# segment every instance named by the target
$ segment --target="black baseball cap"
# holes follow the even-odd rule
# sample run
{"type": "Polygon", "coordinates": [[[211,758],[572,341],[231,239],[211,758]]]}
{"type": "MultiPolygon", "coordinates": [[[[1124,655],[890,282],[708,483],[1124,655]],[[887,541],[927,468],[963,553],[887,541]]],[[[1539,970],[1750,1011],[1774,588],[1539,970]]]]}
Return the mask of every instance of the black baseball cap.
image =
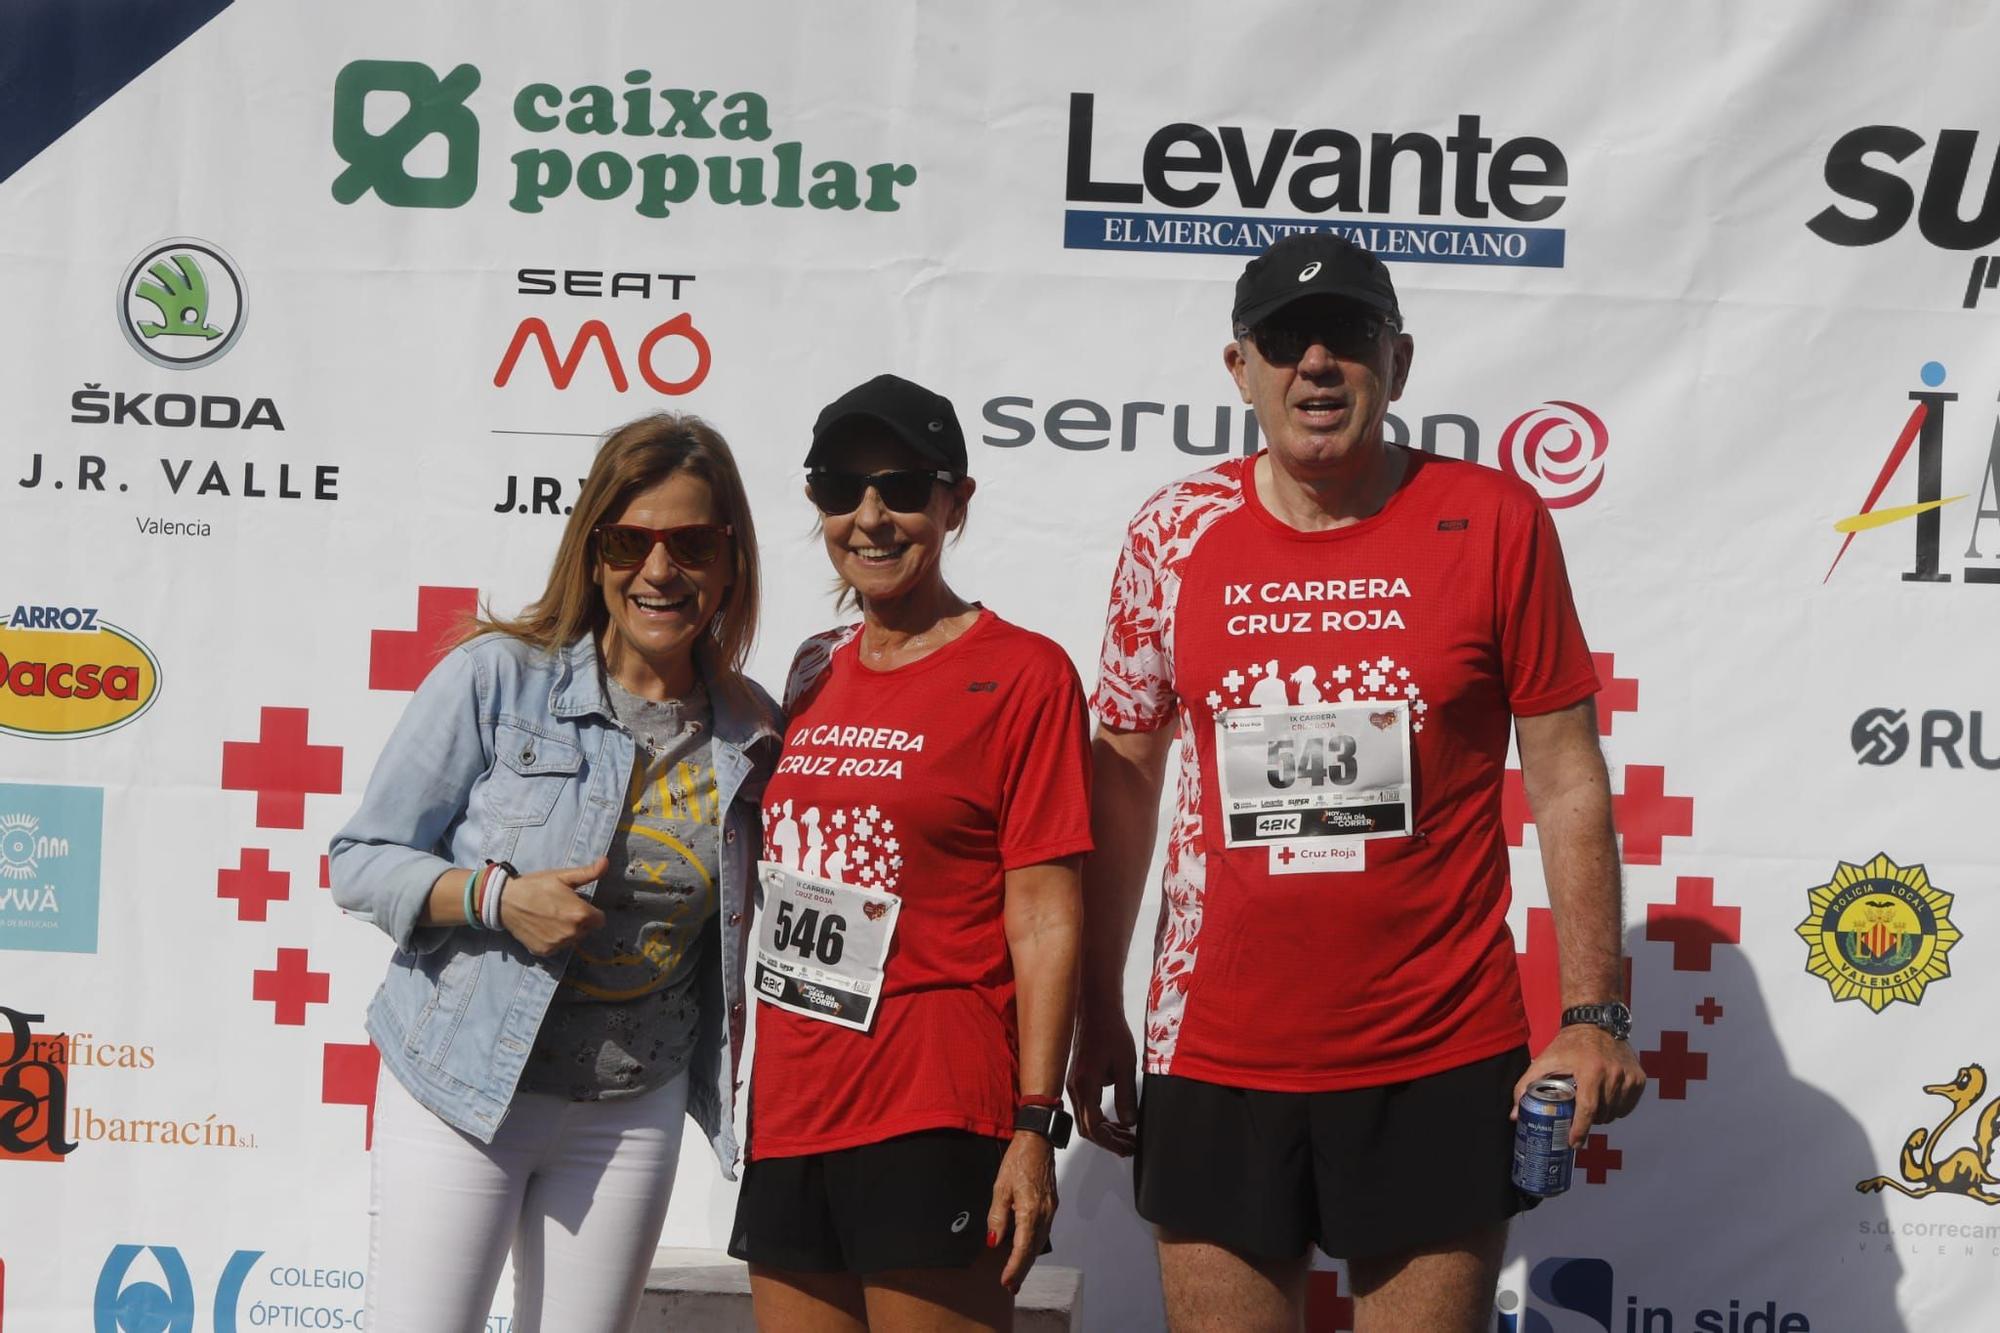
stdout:
{"type": "Polygon", "coordinates": [[[936,467],[962,477],[967,474],[967,454],[964,436],[951,401],[908,380],[884,373],[846,392],[822,410],[814,426],[812,443],[805,461],[807,468],[822,465],[843,433],[855,424],[877,424],[936,467]]]}
{"type": "Polygon", "coordinates": [[[1331,232],[1294,233],[1277,241],[1247,264],[1236,285],[1232,321],[1236,328],[1251,327],[1296,300],[1311,297],[1330,297],[1352,301],[1384,315],[1399,328],[1401,324],[1399,304],[1388,270],[1374,254],[1331,232]]]}

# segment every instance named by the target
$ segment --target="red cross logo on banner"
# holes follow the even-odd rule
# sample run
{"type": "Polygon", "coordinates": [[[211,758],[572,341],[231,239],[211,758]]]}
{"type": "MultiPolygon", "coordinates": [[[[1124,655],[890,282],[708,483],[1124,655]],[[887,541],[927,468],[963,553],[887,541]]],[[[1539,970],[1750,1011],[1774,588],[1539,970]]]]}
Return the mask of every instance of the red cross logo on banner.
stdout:
{"type": "Polygon", "coordinates": [[[1523,775],[1517,767],[1504,770],[1501,803],[1501,814],[1507,845],[1517,847],[1522,846],[1525,826],[1532,822],[1532,813],[1526,796],[1523,775]]]}
{"type": "Polygon", "coordinates": [[[366,1108],[364,1148],[371,1148],[380,1055],[372,1043],[326,1043],[323,1048],[322,1102],[329,1105],[360,1105],[366,1108]]]}
{"type": "Polygon", "coordinates": [[[268,849],[248,848],[240,850],[238,869],[222,868],[218,873],[217,898],[235,900],[238,921],[266,922],[269,902],[289,900],[289,876],[287,872],[270,868],[268,849]]]}
{"type": "Polygon", "coordinates": [[[1693,799],[1665,794],[1664,767],[1634,764],[1625,766],[1625,792],[1614,797],[1614,822],[1622,838],[1622,861],[1635,865],[1660,865],[1664,837],[1692,835],[1693,799]]]}
{"type": "Polygon", "coordinates": [[[303,829],[306,794],[335,794],[342,790],[342,747],[307,744],[308,709],[267,707],[261,709],[260,736],[256,742],[224,742],[221,786],[225,789],[257,792],[256,825],[262,828],[303,829]]]}
{"type": "Polygon", "coordinates": [[[1622,1150],[1610,1148],[1606,1134],[1591,1133],[1586,1135],[1584,1143],[1575,1150],[1574,1167],[1582,1172],[1587,1183],[1594,1184],[1605,1183],[1610,1172],[1622,1169],[1622,1150]]]}
{"type": "Polygon", "coordinates": [[[1659,1097],[1664,1100],[1685,1100],[1689,1083],[1707,1079],[1708,1058],[1706,1053],[1689,1050],[1687,1031],[1662,1031],[1660,1050],[1640,1051],[1640,1060],[1659,1097]]]}
{"type": "Polygon", "coordinates": [[[281,948],[277,950],[275,968],[254,971],[253,1000],[274,1002],[274,1022],[280,1025],[303,1026],[308,1004],[325,1004],[329,997],[329,973],[310,971],[307,950],[302,948],[281,948]]]}
{"type": "Polygon", "coordinates": [[[477,607],[476,588],[440,586],[419,586],[416,629],[412,630],[378,629],[371,631],[368,688],[381,691],[414,691],[459,638],[477,607]]]}
{"type": "Polygon", "coordinates": [[[1595,700],[1600,735],[1611,735],[1616,714],[1620,712],[1636,712],[1638,705],[1638,683],[1636,679],[1616,677],[1614,666],[1614,654],[1593,652],[1592,659],[1596,672],[1602,684],[1595,700]]]}
{"type": "Polygon", "coordinates": [[[1340,1294],[1340,1273],[1335,1270],[1314,1270],[1309,1274],[1307,1294],[1305,1326],[1308,1333],[1344,1333],[1353,1329],[1354,1305],[1352,1298],[1340,1294]]]}
{"type": "Polygon", "coordinates": [[[1673,970],[1706,972],[1712,969],[1714,946],[1740,943],[1741,908],[1713,904],[1714,880],[1710,877],[1680,876],[1676,882],[1676,898],[1672,904],[1648,903],[1645,939],[1673,944],[1673,970]]]}

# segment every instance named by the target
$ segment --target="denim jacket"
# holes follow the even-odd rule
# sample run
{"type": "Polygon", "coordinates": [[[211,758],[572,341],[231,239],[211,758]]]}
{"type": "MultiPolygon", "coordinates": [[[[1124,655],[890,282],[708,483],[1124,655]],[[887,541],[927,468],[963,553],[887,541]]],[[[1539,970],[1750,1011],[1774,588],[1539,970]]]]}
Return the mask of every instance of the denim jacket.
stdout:
{"type": "MultiPolygon", "coordinates": [[[[554,655],[505,636],[490,634],[447,653],[420,687],[380,755],[359,809],[330,845],[332,893],[341,908],[380,927],[397,945],[386,976],[369,1009],[367,1027],[388,1069],[421,1104],[471,1136],[490,1143],[505,1114],[569,955],[536,958],[509,934],[418,924],[436,880],[448,869],[508,860],[524,873],[589,864],[608,852],[636,759],[635,742],[612,721],[589,636],[554,655]]],[[[744,961],[750,930],[750,896],[760,837],[759,802],[778,753],[777,708],[753,685],[757,711],[747,715],[723,693],[711,688],[715,778],[724,821],[719,843],[719,909],[697,981],[699,1033],[690,1069],[689,1112],[708,1136],[729,1179],[739,1154],[732,1124],[736,1069],[745,1033],[744,961]]]]}

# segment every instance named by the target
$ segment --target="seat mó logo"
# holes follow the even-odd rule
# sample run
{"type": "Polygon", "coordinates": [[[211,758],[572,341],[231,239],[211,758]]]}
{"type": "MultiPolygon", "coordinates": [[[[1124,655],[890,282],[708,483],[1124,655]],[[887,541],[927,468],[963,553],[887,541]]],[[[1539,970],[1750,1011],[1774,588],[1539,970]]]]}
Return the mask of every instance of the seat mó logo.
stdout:
{"type": "Polygon", "coordinates": [[[1116,179],[1097,143],[1094,94],[1079,92],[1070,97],[1065,199],[1069,204],[1109,204],[1110,210],[1072,208],[1065,213],[1066,248],[1252,255],[1289,233],[1332,231],[1390,261],[1550,267],[1563,266],[1566,234],[1561,228],[1482,223],[1496,214],[1514,224],[1550,219],[1566,202],[1567,163],[1551,140],[1527,135],[1498,141],[1484,134],[1479,115],[1458,115],[1454,132],[1441,137],[1418,131],[1361,135],[1331,128],[1267,130],[1259,144],[1240,126],[1176,122],[1153,130],[1138,158],[1139,180],[1116,179]],[[1144,203],[1179,211],[1213,206],[1242,210],[1242,215],[1179,216],[1129,208],[1144,203]],[[1282,184],[1292,217],[1268,213],[1282,184]],[[1407,190],[1412,169],[1417,180],[1414,211],[1407,190]]]}
{"type": "Polygon", "coordinates": [[[240,269],[220,248],[207,241],[183,237],[160,242],[140,254],[125,270],[118,293],[119,326],[133,349],[150,362],[172,369],[193,369],[212,364],[226,354],[241,337],[247,318],[246,291],[240,269]]]}
{"type": "MultiPolygon", "coordinates": [[[[1967,758],[1978,770],[2000,770],[2000,753],[1989,755],[1984,749],[1983,714],[1978,709],[1962,714],[1948,709],[1924,710],[1918,723],[1919,767],[1931,768],[1941,760],[1944,767],[1964,769],[1967,758]]],[[[1911,732],[1904,709],[1872,708],[1858,715],[1851,727],[1850,742],[1860,764],[1886,767],[1900,761],[1910,748],[1911,732]]]]}
{"type": "MultiPolygon", "coordinates": [[[[785,140],[751,155],[672,153],[630,155],[609,145],[651,138],[760,144],[773,137],[769,103],[757,92],[651,87],[652,73],[638,68],[624,74],[622,89],[589,83],[566,90],[544,81],[524,84],[512,99],[513,122],[525,134],[577,136],[570,147],[524,146],[512,153],[514,211],[538,214],[548,201],[573,193],[599,203],[628,198],[641,217],[663,218],[704,191],[713,204],[894,212],[902,207],[896,191],[914,185],[918,171],[910,164],[884,162],[862,167],[837,159],[808,164],[803,143],[785,140]]],[[[462,63],[443,76],[418,62],[362,60],[345,65],[335,80],[332,141],[345,166],[331,185],[335,200],[350,205],[369,192],[394,207],[455,208],[469,202],[478,188],[480,121],[469,100],[482,84],[481,71],[462,63]],[[403,113],[380,133],[368,129],[366,112],[372,96],[401,97],[403,113]],[[410,159],[435,135],[445,144],[442,174],[414,175],[410,159]]]]}

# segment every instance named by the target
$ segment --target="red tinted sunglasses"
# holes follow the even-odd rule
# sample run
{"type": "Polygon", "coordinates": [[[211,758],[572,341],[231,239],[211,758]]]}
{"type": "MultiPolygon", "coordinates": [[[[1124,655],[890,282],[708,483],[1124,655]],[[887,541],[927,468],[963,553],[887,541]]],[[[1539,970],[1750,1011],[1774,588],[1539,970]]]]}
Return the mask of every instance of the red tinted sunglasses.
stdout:
{"type": "Polygon", "coordinates": [[[659,529],[623,524],[604,524],[594,529],[598,558],[609,567],[623,569],[640,565],[648,558],[655,544],[663,544],[670,560],[679,567],[691,569],[707,567],[722,555],[734,531],[730,525],[698,524],[659,529]]]}

